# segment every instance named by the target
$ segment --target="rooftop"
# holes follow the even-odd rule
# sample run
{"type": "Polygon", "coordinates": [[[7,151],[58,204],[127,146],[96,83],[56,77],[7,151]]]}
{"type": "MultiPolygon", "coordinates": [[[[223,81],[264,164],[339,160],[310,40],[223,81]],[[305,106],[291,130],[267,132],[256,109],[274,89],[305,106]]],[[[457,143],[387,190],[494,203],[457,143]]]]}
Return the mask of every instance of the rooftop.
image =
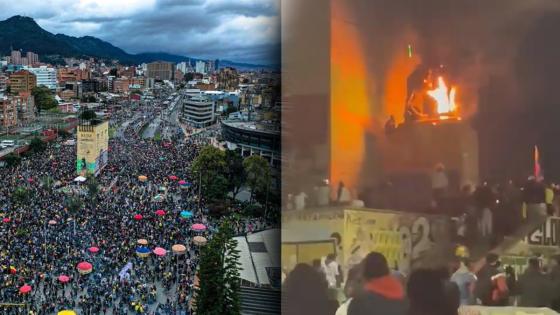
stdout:
{"type": "Polygon", "coordinates": [[[261,122],[249,121],[227,120],[223,120],[222,124],[235,128],[243,129],[253,131],[258,131],[273,134],[280,134],[280,125],[276,123],[270,122],[261,122]]]}

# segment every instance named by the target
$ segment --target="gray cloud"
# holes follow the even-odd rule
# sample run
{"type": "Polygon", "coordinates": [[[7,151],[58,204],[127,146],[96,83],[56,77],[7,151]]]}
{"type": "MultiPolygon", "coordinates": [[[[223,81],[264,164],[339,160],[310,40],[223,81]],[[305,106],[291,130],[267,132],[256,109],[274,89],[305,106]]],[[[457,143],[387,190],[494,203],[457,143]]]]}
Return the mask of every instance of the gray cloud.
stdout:
{"type": "Polygon", "coordinates": [[[157,51],[202,58],[217,58],[252,63],[278,64],[280,51],[279,0],[149,0],[143,1],[135,0],[135,4],[115,10],[106,4],[90,4],[86,7],[80,6],[80,0],[61,0],[51,1],[47,4],[39,0],[20,0],[19,4],[6,6],[0,14],[0,18],[4,19],[17,14],[34,17],[42,27],[51,32],[77,36],[91,35],[111,43],[131,53],[150,52],[157,51]]]}
{"type": "Polygon", "coordinates": [[[269,1],[247,2],[243,2],[232,1],[225,3],[211,3],[206,6],[208,12],[223,14],[239,15],[250,16],[252,17],[257,16],[274,16],[278,14],[277,9],[273,2],[269,1]]]}

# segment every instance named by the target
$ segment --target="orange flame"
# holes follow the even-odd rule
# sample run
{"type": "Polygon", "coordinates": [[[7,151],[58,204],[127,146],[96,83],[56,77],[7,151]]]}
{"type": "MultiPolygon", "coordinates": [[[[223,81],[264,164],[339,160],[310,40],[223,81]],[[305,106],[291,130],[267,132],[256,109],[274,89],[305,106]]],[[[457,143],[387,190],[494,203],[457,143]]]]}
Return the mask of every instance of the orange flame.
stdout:
{"type": "Polygon", "coordinates": [[[453,87],[449,90],[442,77],[438,77],[438,85],[436,89],[428,91],[428,95],[432,97],[436,101],[437,105],[437,113],[441,114],[454,113],[457,109],[457,105],[455,102],[456,89],[453,87]]]}

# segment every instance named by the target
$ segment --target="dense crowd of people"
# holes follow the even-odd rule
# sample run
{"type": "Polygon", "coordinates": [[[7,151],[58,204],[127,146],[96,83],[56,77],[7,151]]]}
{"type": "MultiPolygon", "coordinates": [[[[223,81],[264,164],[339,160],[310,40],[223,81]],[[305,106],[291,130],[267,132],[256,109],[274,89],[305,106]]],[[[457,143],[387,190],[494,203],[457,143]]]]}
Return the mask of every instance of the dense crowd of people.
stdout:
{"type": "Polygon", "coordinates": [[[492,306],[548,307],[560,312],[560,256],[554,257],[548,266],[543,262],[542,257],[532,257],[528,259],[528,267],[522,275],[516,275],[512,268],[507,265],[504,269],[497,254],[487,254],[485,265],[476,273],[467,259],[457,257],[446,266],[429,268],[418,268],[412,271],[410,275],[404,275],[390,268],[384,256],[377,252],[371,252],[358,264],[350,268],[344,280],[334,257],[327,256],[322,262],[311,265],[300,263],[284,278],[283,286],[285,314],[292,315],[330,315],[358,315],[365,314],[404,315],[458,315],[462,307],[475,305],[492,306]]]}
{"type": "MultiPolygon", "coordinates": [[[[114,137],[110,139],[108,164],[96,179],[101,189],[95,196],[89,195],[88,179],[83,183],[76,182],[76,146],[64,145],[62,140],[47,145],[45,151],[23,158],[18,166],[0,169],[0,197],[3,219],[0,223],[0,265],[3,271],[0,277],[1,314],[52,314],[65,309],[74,309],[80,314],[189,314],[198,260],[199,247],[193,242],[193,237],[199,235],[209,238],[221,223],[209,217],[203,197],[198,203],[198,190],[196,180],[192,180],[190,165],[201,147],[209,141],[202,136],[186,137],[177,129],[169,141],[155,141],[143,139],[139,133],[139,116],[123,110],[112,114],[111,127],[118,128],[114,137]],[[136,253],[139,239],[145,239],[150,249],[160,247],[168,251],[164,256],[139,257],[136,253]],[[72,191],[84,192],[82,207],[72,212],[69,202],[77,197],[70,195],[72,191]],[[78,272],[77,265],[84,261],[92,263],[92,272],[84,275],[78,272]],[[183,244],[187,251],[177,255],[171,249],[174,244],[183,244]],[[203,232],[192,231],[191,226],[194,222],[204,224],[207,229],[203,232]],[[28,192],[22,201],[14,197],[16,188],[28,192]],[[32,289],[26,293],[19,289],[28,284],[32,289]],[[182,216],[180,211],[189,211],[190,215],[182,216]],[[187,181],[186,185],[178,185],[179,180],[187,181]],[[67,281],[61,281],[61,276],[68,276],[67,281]],[[147,176],[146,180],[139,180],[139,176],[147,176]]],[[[264,220],[244,218],[235,222],[235,230],[240,234],[267,227],[264,220]]]]}

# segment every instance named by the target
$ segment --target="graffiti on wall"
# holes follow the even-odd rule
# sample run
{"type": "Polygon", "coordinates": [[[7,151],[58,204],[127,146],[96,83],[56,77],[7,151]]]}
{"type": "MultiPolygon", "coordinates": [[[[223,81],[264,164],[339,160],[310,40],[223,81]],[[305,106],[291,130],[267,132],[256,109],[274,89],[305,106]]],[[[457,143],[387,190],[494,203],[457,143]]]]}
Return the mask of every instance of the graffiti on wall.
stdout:
{"type": "Polygon", "coordinates": [[[418,266],[435,247],[439,243],[444,241],[447,237],[445,220],[412,214],[397,213],[354,211],[347,211],[345,220],[346,246],[345,254],[347,267],[357,264],[371,251],[377,251],[383,253],[392,267],[406,274],[410,272],[411,268],[418,266]]]}
{"type": "Polygon", "coordinates": [[[534,231],[526,238],[526,242],[530,245],[539,246],[545,246],[558,247],[560,244],[560,217],[549,217],[546,222],[534,231]]]}
{"type": "MultiPolygon", "coordinates": [[[[346,270],[357,264],[371,251],[377,251],[384,254],[391,267],[408,274],[412,268],[420,265],[426,261],[429,254],[437,245],[446,241],[448,237],[446,220],[441,217],[426,216],[417,214],[369,210],[341,210],[336,211],[323,211],[304,213],[294,213],[283,217],[283,243],[300,242],[312,247],[314,242],[333,239],[338,262],[346,270]]],[[[323,251],[317,244],[317,249],[308,248],[311,252],[318,253],[323,251]]]]}

